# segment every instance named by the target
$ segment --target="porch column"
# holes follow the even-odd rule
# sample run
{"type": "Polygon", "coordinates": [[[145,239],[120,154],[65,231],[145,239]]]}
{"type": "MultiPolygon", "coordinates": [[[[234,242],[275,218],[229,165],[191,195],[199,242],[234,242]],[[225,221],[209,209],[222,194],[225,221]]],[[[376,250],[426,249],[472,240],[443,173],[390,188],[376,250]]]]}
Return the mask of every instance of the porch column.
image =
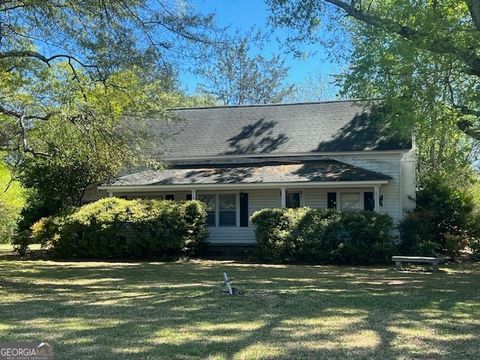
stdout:
{"type": "Polygon", "coordinates": [[[108,197],[113,197],[113,192],[111,191],[108,192],[108,197]]]}
{"type": "Polygon", "coordinates": [[[287,188],[283,187],[281,189],[281,208],[286,208],[286,189],[287,188]]]}
{"type": "Polygon", "coordinates": [[[380,208],[380,193],[379,191],[380,187],[381,186],[377,185],[375,186],[374,187],[374,211],[379,212],[380,208]]]}
{"type": "Polygon", "coordinates": [[[191,196],[192,200],[196,200],[197,198],[196,189],[192,189],[191,192],[191,196]]]}

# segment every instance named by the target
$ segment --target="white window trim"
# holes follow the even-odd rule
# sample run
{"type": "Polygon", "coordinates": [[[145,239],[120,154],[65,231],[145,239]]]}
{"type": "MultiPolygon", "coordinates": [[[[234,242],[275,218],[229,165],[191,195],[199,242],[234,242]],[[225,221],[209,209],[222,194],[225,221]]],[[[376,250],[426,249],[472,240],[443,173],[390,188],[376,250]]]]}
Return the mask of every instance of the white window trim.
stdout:
{"type": "Polygon", "coordinates": [[[207,227],[224,228],[236,228],[240,227],[240,207],[239,192],[225,191],[218,192],[201,192],[196,194],[198,199],[204,195],[215,195],[215,226],[209,226],[207,227]],[[219,222],[220,220],[220,194],[228,194],[235,195],[235,225],[231,226],[220,226],[219,222]]]}
{"type": "Polygon", "coordinates": [[[305,206],[304,196],[304,192],[302,190],[298,189],[288,189],[287,187],[285,195],[285,208],[287,208],[287,199],[288,193],[299,193],[300,195],[300,201],[299,208],[301,208],[305,206]]]}
{"type": "Polygon", "coordinates": [[[211,195],[215,196],[215,225],[213,226],[211,226],[207,224],[207,227],[217,227],[218,211],[218,198],[217,194],[209,192],[205,192],[205,193],[198,194],[198,193],[196,194],[199,201],[202,201],[199,199],[203,196],[206,196],[211,195]]]}

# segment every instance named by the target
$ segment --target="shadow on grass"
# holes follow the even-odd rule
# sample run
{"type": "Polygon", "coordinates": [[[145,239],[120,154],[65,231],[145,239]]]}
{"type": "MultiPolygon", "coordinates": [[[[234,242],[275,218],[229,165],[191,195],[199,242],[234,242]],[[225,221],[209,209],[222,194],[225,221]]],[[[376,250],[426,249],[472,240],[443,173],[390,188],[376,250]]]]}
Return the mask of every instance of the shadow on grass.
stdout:
{"type": "Polygon", "coordinates": [[[272,358],[308,358],[343,359],[347,357],[374,359],[402,358],[441,359],[477,358],[479,349],[480,317],[480,269],[478,265],[452,267],[440,273],[400,273],[386,268],[315,266],[267,266],[226,262],[203,261],[184,263],[70,263],[36,261],[32,262],[0,262],[0,309],[0,340],[50,340],[54,345],[59,358],[129,359],[164,358],[272,358]],[[245,295],[230,297],[220,291],[222,271],[227,271],[245,295]]]}

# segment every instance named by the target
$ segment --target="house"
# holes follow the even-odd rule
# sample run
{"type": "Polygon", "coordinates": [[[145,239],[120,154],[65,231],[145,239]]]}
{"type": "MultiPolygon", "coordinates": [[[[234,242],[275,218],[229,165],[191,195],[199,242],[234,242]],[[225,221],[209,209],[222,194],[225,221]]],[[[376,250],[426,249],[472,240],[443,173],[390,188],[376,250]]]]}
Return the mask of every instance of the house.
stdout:
{"type": "Polygon", "coordinates": [[[240,245],[255,244],[254,229],[248,218],[256,211],[265,208],[292,208],[305,206],[316,208],[336,208],[343,211],[363,209],[388,214],[397,222],[414,207],[415,183],[415,156],[411,141],[399,140],[384,134],[378,126],[374,126],[372,111],[361,101],[332,101],[328,102],[240,106],[230,106],[172,109],[171,113],[178,120],[167,123],[154,121],[151,130],[161,142],[159,155],[167,162],[168,168],[159,171],[149,170],[120,177],[99,187],[96,193],[88,196],[114,196],[130,198],[155,198],[171,200],[197,199],[206,203],[208,208],[209,243],[217,245],[240,245]]]}

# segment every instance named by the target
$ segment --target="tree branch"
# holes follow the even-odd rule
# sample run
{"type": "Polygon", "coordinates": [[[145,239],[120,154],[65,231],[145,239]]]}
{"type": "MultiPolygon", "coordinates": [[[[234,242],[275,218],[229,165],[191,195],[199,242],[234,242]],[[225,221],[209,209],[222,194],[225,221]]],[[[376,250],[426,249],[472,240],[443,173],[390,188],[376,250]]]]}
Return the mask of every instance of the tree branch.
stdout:
{"type": "Polygon", "coordinates": [[[34,120],[32,119],[48,121],[50,118],[55,115],[59,113],[57,112],[51,112],[44,115],[24,115],[23,113],[12,110],[10,110],[1,105],[0,106],[0,114],[4,114],[5,115],[14,117],[18,119],[22,117],[26,120],[34,120]]]}
{"type": "Polygon", "coordinates": [[[83,67],[88,68],[97,68],[97,65],[84,63],[80,60],[74,56],[66,54],[58,54],[48,57],[36,51],[28,50],[19,50],[17,51],[9,51],[0,53],[0,59],[11,58],[34,58],[39,60],[43,62],[49,66],[51,62],[57,59],[62,58],[68,59],[70,61],[74,61],[83,67]]]}
{"type": "Polygon", "coordinates": [[[34,155],[34,156],[41,155],[39,156],[51,157],[51,154],[46,153],[44,152],[40,152],[36,151],[29,146],[28,143],[26,133],[25,121],[26,119],[23,115],[18,118],[20,129],[23,151],[26,153],[30,153],[34,155]]]}
{"type": "MultiPolygon", "coordinates": [[[[434,53],[441,54],[448,54],[453,55],[465,62],[466,66],[466,73],[480,77],[480,57],[473,51],[459,49],[446,38],[438,39],[432,38],[432,34],[425,33],[412,27],[379,17],[365,12],[360,9],[355,8],[355,2],[348,3],[341,0],[323,0],[343,10],[350,16],[366,24],[374,26],[383,29],[388,32],[397,34],[415,44],[421,42],[425,49],[434,53]]],[[[478,10],[478,18],[471,16],[478,28],[476,21],[480,21],[480,5],[477,0],[466,0],[473,4],[474,10],[478,10]]]]}
{"type": "MultiPolygon", "coordinates": [[[[456,122],[458,129],[462,131],[462,132],[476,140],[480,140],[480,128],[471,121],[464,118],[456,122]]],[[[480,112],[467,107],[463,105],[454,105],[455,110],[461,115],[465,115],[474,116],[480,119],[480,112]]]]}

